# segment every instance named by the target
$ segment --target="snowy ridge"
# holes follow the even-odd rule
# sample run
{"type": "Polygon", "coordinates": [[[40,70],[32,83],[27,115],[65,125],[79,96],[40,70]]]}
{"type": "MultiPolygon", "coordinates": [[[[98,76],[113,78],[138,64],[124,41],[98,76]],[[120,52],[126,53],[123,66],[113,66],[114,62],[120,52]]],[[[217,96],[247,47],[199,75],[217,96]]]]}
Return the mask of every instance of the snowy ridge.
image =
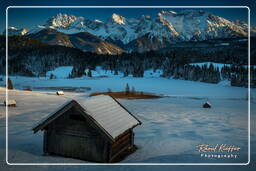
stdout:
{"type": "MultiPolygon", "coordinates": [[[[28,31],[30,30],[23,28],[19,29],[15,27],[11,26],[9,27],[8,28],[8,35],[25,35],[30,32],[28,31]]],[[[5,34],[6,34],[6,30],[2,33],[5,34]]]]}

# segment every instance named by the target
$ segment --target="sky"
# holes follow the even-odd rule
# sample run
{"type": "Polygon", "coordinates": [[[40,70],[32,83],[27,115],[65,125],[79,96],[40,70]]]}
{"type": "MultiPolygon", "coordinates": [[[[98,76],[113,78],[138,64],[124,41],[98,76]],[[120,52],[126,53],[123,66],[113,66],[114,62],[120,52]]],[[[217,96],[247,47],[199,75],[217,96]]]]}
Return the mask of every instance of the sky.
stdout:
{"type": "MultiPolygon", "coordinates": [[[[246,6],[250,7],[251,11],[251,25],[256,26],[256,16],[255,12],[256,6],[254,1],[250,0],[183,0],[118,0],[85,0],[87,1],[79,0],[35,0],[0,0],[0,17],[1,21],[0,26],[0,32],[4,31],[5,25],[5,11],[6,7],[11,6],[45,6],[47,5],[54,6],[58,5],[63,6],[73,5],[74,6],[100,6],[98,5],[105,6],[128,6],[126,5],[135,6],[198,6],[196,5],[205,6],[246,6]]],[[[78,16],[82,16],[89,19],[98,19],[104,21],[111,17],[112,13],[116,13],[128,18],[135,17],[139,17],[142,15],[149,15],[153,17],[162,9],[118,9],[114,8],[108,9],[62,9],[58,8],[44,9],[33,9],[29,8],[25,9],[12,9],[12,8],[8,10],[9,18],[8,17],[9,26],[15,26],[19,28],[30,28],[39,24],[44,24],[48,18],[53,16],[59,13],[63,13],[72,14],[78,16]]],[[[247,9],[222,9],[213,8],[209,9],[203,9],[214,14],[225,18],[231,20],[239,19],[247,22],[247,9]]],[[[179,11],[185,9],[176,9],[172,8],[171,10],[179,11]]]]}

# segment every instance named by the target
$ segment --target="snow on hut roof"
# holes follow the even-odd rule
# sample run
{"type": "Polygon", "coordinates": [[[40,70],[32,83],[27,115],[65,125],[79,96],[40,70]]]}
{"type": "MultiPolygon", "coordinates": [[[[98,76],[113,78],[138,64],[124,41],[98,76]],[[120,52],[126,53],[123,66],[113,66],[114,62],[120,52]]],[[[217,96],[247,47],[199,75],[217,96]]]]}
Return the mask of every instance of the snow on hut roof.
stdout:
{"type": "Polygon", "coordinates": [[[79,104],[84,110],[86,114],[91,116],[107,134],[111,136],[111,139],[114,139],[123,133],[127,130],[133,128],[142,123],[133,115],[121,104],[116,100],[110,96],[104,95],[98,95],[100,96],[96,96],[89,98],[85,99],[73,100],[69,100],[59,107],[52,113],[45,118],[43,119],[33,128],[34,132],[41,130],[51,122],[64,113],[62,112],[68,105],[76,104],[79,104]]]}
{"type": "Polygon", "coordinates": [[[115,138],[127,130],[141,124],[141,122],[134,116],[116,100],[110,96],[102,95],[98,95],[100,96],[96,96],[86,99],[88,100],[82,101],[78,101],[79,104],[85,109],[86,113],[95,119],[113,138],[115,138]]]}

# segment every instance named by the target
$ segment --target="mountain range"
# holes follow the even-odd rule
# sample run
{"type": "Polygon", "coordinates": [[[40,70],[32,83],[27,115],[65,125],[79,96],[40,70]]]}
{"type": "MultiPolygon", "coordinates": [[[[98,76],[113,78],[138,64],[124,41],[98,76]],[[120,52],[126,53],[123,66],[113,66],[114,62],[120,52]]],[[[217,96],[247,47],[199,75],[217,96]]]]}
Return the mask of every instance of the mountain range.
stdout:
{"type": "MultiPolygon", "coordinates": [[[[177,43],[182,42],[200,41],[224,38],[244,38],[248,36],[248,25],[244,22],[239,20],[231,21],[202,10],[185,10],[180,12],[170,11],[161,11],[154,17],[144,15],[138,18],[129,18],[116,14],[112,14],[111,18],[105,21],[87,19],[83,17],[79,17],[60,13],[48,19],[45,24],[36,26],[30,30],[24,28],[20,29],[13,27],[9,27],[8,31],[9,35],[21,35],[40,40],[45,43],[53,45],[60,45],[70,47],[78,48],[84,51],[90,51],[102,54],[119,54],[123,52],[143,52],[153,50],[165,49],[172,46],[177,43]]],[[[256,28],[250,28],[252,37],[256,35],[256,28]]]]}

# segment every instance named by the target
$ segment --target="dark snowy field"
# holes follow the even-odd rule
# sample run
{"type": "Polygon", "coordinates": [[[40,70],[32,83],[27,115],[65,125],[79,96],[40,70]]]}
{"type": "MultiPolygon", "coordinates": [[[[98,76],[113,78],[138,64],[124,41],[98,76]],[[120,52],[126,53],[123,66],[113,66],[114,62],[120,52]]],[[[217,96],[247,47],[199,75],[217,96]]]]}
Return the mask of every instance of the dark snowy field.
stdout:
{"type": "MultiPolygon", "coordinates": [[[[85,79],[58,79],[54,80],[22,77],[12,77],[15,87],[20,88],[29,85],[33,87],[49,87],[68,86],[90,87],[91,89],[84,92],[66,92],[64,96],[56,96],[54,91],[42,90],[44,91],[30,91],[13,90],[9,91],[9,99],[13,99],[17,100],[17,108],[9,108],[8,136],[9,134],[8,145],[8,163],[73,163],[86,164],[85,161],[54,156],[43,156],[42,147],[42,133],[36,134],[32,133],[31,128],[41,119],[47,116],[50,112],[70,98],[77,99],[87,98],[91,92],[104,91],[109,87],[114,91],[119,91],[124,89],[126,83],[135,87],[139,91],[146,91],[165,95],[165,98],[158,99],[136,100],[118,100],[141,120],[143,124],[135,129],[135,143],[138,147],[137,151],[123,160],[120,164],[138,163],[172,164],[185,163],[247,163],[248,159],[248,112],[247,89],[219,84],[211,84],[187,81],[157,78],[115,78],[85,79]],[[214,158],[202,157],[200,152],[195,149],[198,144],[228,144],[241,147],[240,152],[233,152],[239,157],[226,159],[222,158],[214,158]],[[201,106],[207,99],[212,105],[212,109],[205,109],[201,106]]],[[[0,156],[4,169],[17,170],[33,170],[35,167],[40,170],[83,170],[87,168],[98,170],[101,169],[110,170],[114,167],[119,170],[138,169],[155,170],[157,166],[58,166],[24,166],[20,167],[8,166],[5,164],[5,108],[2,104],[0,107],[0,120],[1,126],[0,133],[0,156]]],[[[256,117],[255,112],[256,110],[255,99],[251,99],[251,147],[252,145],[251,155],[252,161],[255,161],[256,138],[255,133],[255,125],[256,117]]],[[[197,166],[197,170],[210,170],[221,166],[197,166]]],[[[0,102],[4,101],[5,95],[5,89],[0,87],[0,102]]],[[[186,170],[192,166],[172,166],[176,169],[186,170]]],[[[227,169],[234,170],[242,168],[238,166],[226,166],[227,169]]],[[[168,170],[172,167],[164,166],[160,168],[168,170]]],[[[252,88],[252,97],[255,97],[256,93],[252,88]]]]}

